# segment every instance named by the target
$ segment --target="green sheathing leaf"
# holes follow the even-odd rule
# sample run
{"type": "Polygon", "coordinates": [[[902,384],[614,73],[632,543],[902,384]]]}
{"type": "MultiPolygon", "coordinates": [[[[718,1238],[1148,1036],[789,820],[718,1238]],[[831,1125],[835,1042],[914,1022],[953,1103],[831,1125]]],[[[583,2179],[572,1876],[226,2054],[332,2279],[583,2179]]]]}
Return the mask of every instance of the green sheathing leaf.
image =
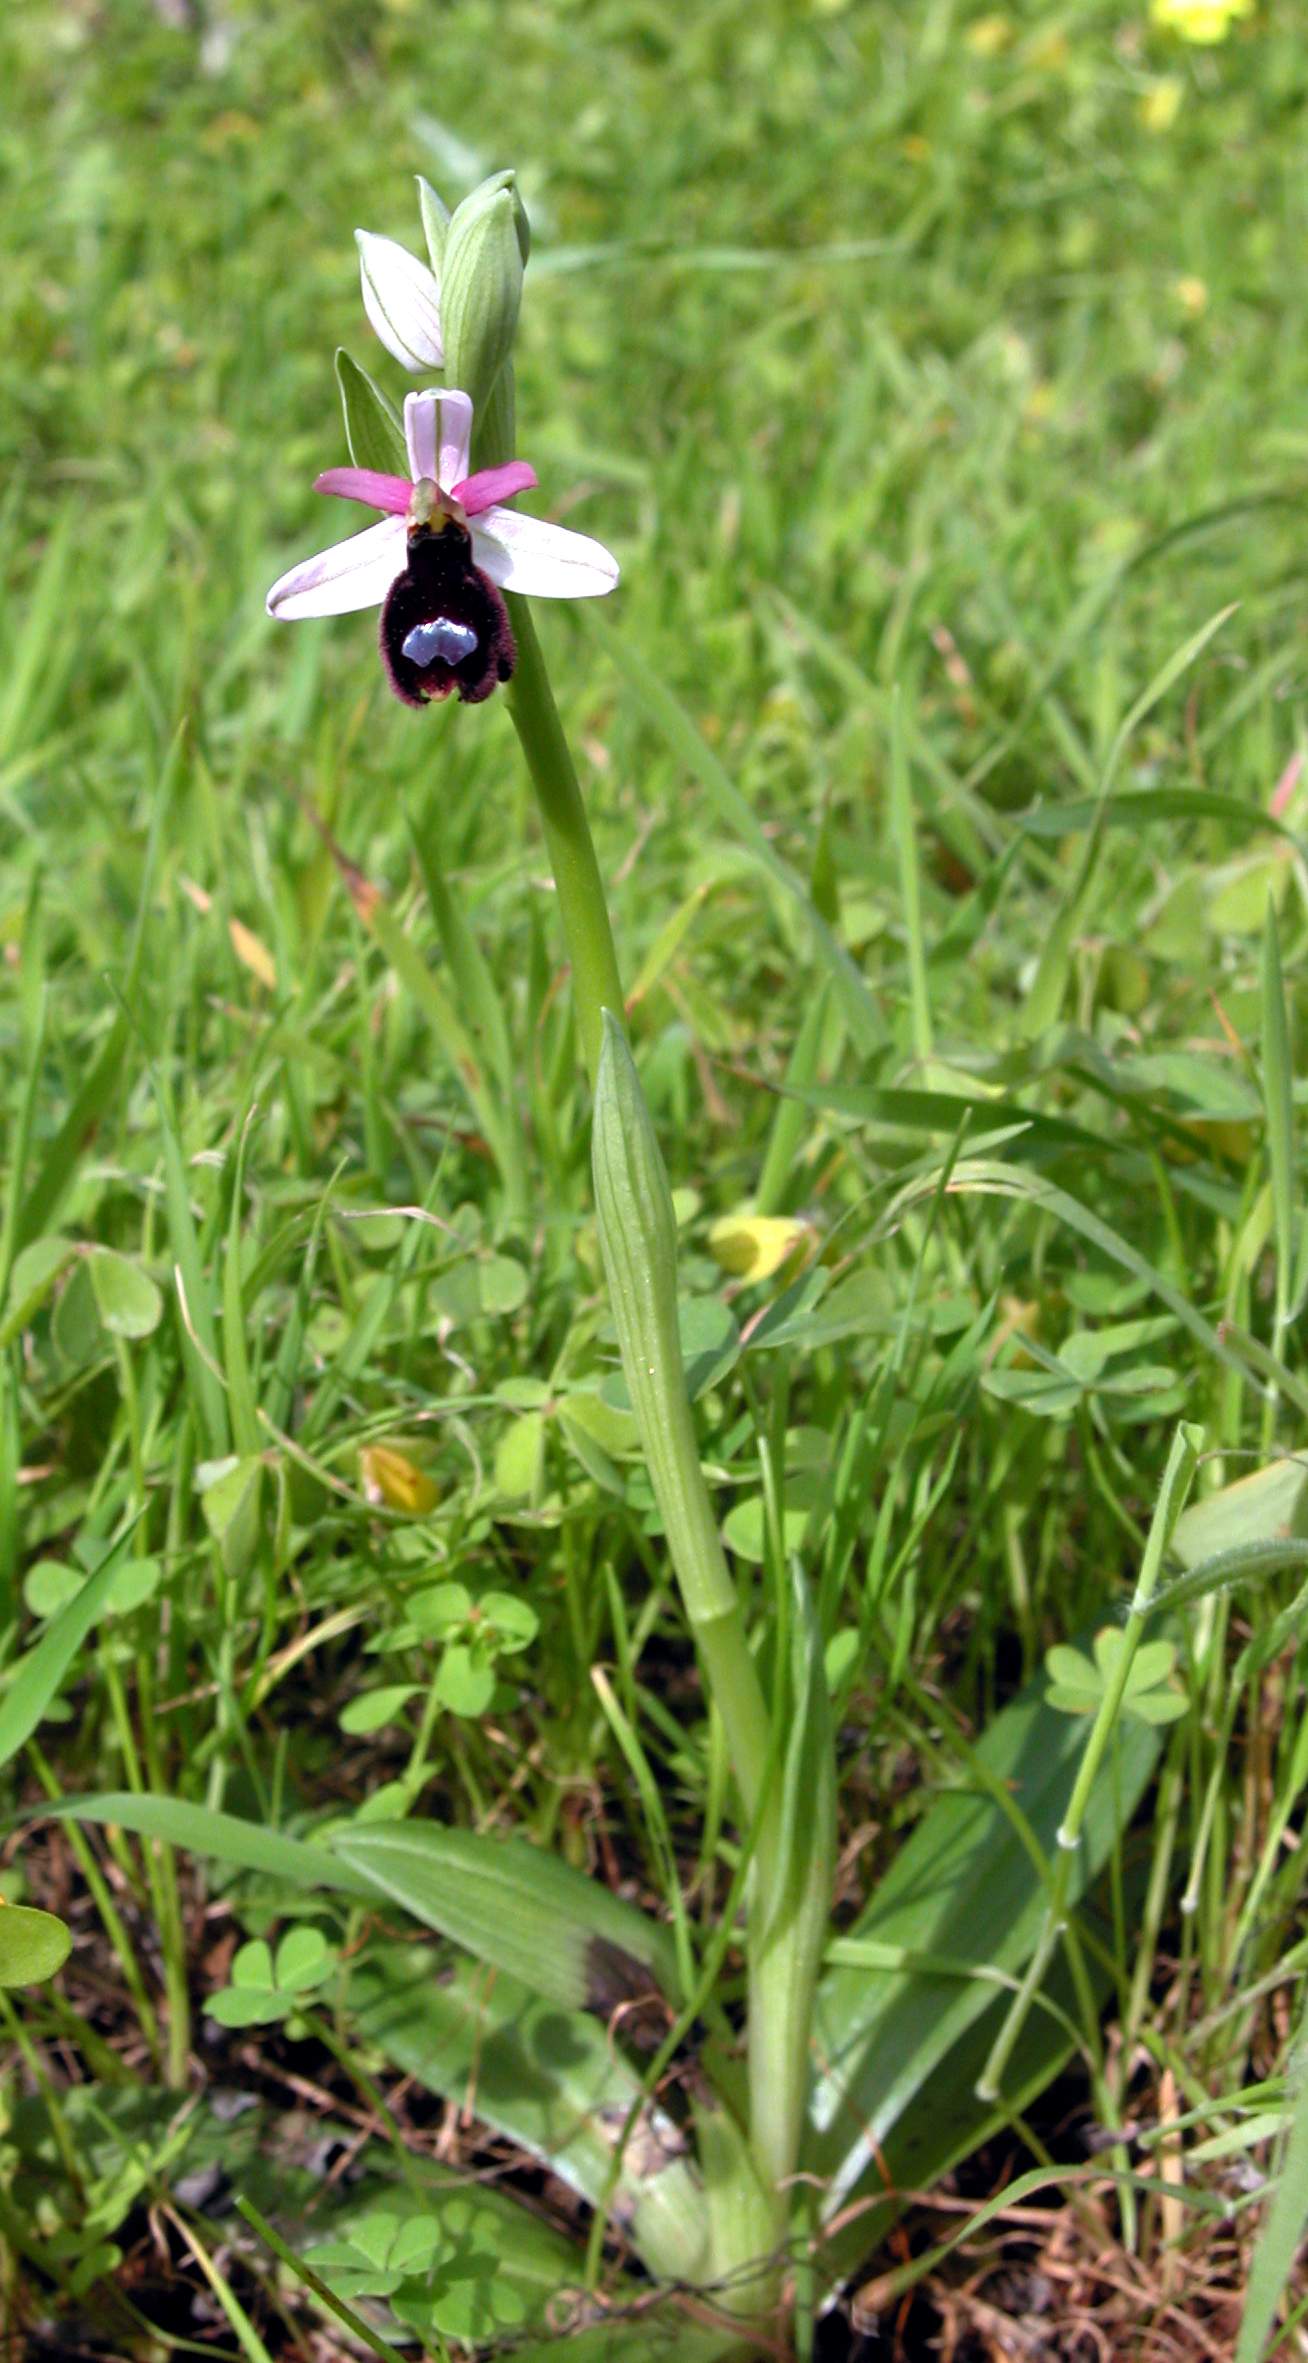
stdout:
{"type": "Polygon", "coordinates": [[[507,1972],[544,1997],[572,2009],[589,2008],[607,2017],[622,2004],[648,1993],[651,1979],[670,1994],[677,1991],[675,1954],[669,1933],[562,1860],[520,1841],[490,1839],[468,1831],[405,1823],[378,1823],[336,1832],[331,1841],[332,1853],[383,1895],[490,1966],[507,1972]]]}
{"type": "MultiPolygon", "coordinates": [[[[812,2098],[812,2128],[802,2163],[825,2180],[824,2213],[832,2216],[907,2111],[918,2104],[924,2083],[994,1999],[993,1970],[1012,1978],[1028,1960],[1042,1925],[1047,1895],[1037,1862],[994,1791],[1001,1787],[1044,1864],[1051,1862],[1085,1738],[1084,1730],[1028,1692],[995,1719],[973,1751],[973,1760],[991,1795],[978,1786],[938,1797],[907,1842],[849,1935],[903,1948],[909,1959],[901,1968],[833,1968],[819,1987],[815,2039],[823,2067],[812,2098]],[[925,1954],[959,1963],[959,1973],[940,1975],[913,1962],[925,1954]]],[[[1127,1722],[1093,1794],[1077,1867],[1077,1896],[1105,1861],[1117,1830],[1135,1809],[1156,1759],[1159,1740],[1150,1726],[1127,1722]]]]}
{"type": "Polygon", "coordinates": [[[591,2016],[545,2003],[504,1972],[491,1977],[462,1963],[448,1979],[429,1950],[382,1948],[351,1979],[350,2002],[358,2032],[429,2089],[473,2107],[480,2118],[550,2166],[554,2173],[593,2206],[608,2198],[610,2213],[650,2271],[688,2281],[703,2267],[708,2240],[704,2194],[684,2152],[683,2138],[662,2111],[646,2104],[639,2080],[618,2054],[608,2029],[591,2016]],[[631,2111],[637,2111],[615,2184],[611,2181],[619,2145],[631,2111]]]}

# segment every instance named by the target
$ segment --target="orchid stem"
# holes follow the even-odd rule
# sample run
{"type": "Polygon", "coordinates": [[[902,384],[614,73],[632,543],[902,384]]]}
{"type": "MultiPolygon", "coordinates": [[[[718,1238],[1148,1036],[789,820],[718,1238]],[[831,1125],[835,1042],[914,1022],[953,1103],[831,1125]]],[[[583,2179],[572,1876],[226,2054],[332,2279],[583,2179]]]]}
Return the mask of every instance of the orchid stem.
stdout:
{"type": "Polygon", "coordinates": [[[573,760],[562,729],[528,603],[510,593],[508,601],[517,647],[517,666],[508,694],[512,717],[534,787],[547,843],[572,970],[574,997],[582,1046],[593,1090],[598,1073],[604,1008],[621,1015],[624,1001],[604,889],[573,760]]]}

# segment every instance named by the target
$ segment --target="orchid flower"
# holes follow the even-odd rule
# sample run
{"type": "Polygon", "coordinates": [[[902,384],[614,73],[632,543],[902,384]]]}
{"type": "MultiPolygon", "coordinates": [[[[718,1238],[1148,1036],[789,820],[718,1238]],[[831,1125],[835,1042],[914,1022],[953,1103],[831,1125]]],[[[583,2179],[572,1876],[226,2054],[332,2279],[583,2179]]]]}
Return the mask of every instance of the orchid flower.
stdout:
{"type": "Polygon", "coordinates": [[[403,410],[410,478],[355,467],[333,468],[315,479],[318,492],[360,501],[383,512],[380,522],[293,567],[273,585],[266,602],[269,614],[284,621],[341,614],[381,605],[381,652],[391,686],[404,702],[419,706],[457,691],[464,702],[480,702],[513,673],[516,651],[501,589],[542,597],[574,598],[606,594],[618,580],[618,563],[600,543],[557,525],[511,511],[501,504],[538,483],[533,468],[518,460],[468,475],[473,406],[465,392],[453,391],[409,393],[403,410]]]}

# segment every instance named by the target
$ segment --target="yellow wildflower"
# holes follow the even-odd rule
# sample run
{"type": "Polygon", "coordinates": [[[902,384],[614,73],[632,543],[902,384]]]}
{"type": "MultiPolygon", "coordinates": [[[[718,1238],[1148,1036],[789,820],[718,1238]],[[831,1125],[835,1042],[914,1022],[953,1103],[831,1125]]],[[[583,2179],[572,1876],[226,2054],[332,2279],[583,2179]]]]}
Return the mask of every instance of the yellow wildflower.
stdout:
{"type": "Polygon", "coordinates": [[[1151,0],[1151,19],[1157,25],[1196,45],[1212,46],[1225,40],[1235,20],[1253,15],[1254,0],[1151,0]]]}
{"type": "Polygon", "coordinates": [[[1012,38],[1013,29],[1010,19],[1000,14],[990,14],[976,20],[966,29],[965,38],[968,47],[974,54],[984,57],[994,56],[1008,46],[1012,38]]]}
{"type": "Polygon", "coordinates": [[[1170,130],[1177,117],[1183,95],[1183,84],[1177,76],[1165,76],[1150,84],[1140,100],[1139,110],[1141,122],[1147,130],[1157,133],[1164,133],[1170,130]]]}

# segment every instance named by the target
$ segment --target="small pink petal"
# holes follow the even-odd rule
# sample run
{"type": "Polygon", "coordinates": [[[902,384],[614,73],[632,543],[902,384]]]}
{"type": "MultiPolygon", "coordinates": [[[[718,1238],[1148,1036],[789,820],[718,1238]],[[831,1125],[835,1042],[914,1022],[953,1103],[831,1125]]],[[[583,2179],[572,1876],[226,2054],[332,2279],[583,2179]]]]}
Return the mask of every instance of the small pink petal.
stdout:
{"type": "Polygon", "coordinates": [[[328,470],[316,478],[314,488],[318,492],[358,501],[391,515],[403,515],[407,511],[412,492],[410,480],[376,471],[351,467],[328,470]]]}
{"type": "Polygon", "coordinates": [[[469,517],[482,513],[494,505],[523,492],[537,487],[538,479],[533,468],[526,462],[514,461],[477,472],[452,488],[452,495],[461,505],[469,517]]]}

